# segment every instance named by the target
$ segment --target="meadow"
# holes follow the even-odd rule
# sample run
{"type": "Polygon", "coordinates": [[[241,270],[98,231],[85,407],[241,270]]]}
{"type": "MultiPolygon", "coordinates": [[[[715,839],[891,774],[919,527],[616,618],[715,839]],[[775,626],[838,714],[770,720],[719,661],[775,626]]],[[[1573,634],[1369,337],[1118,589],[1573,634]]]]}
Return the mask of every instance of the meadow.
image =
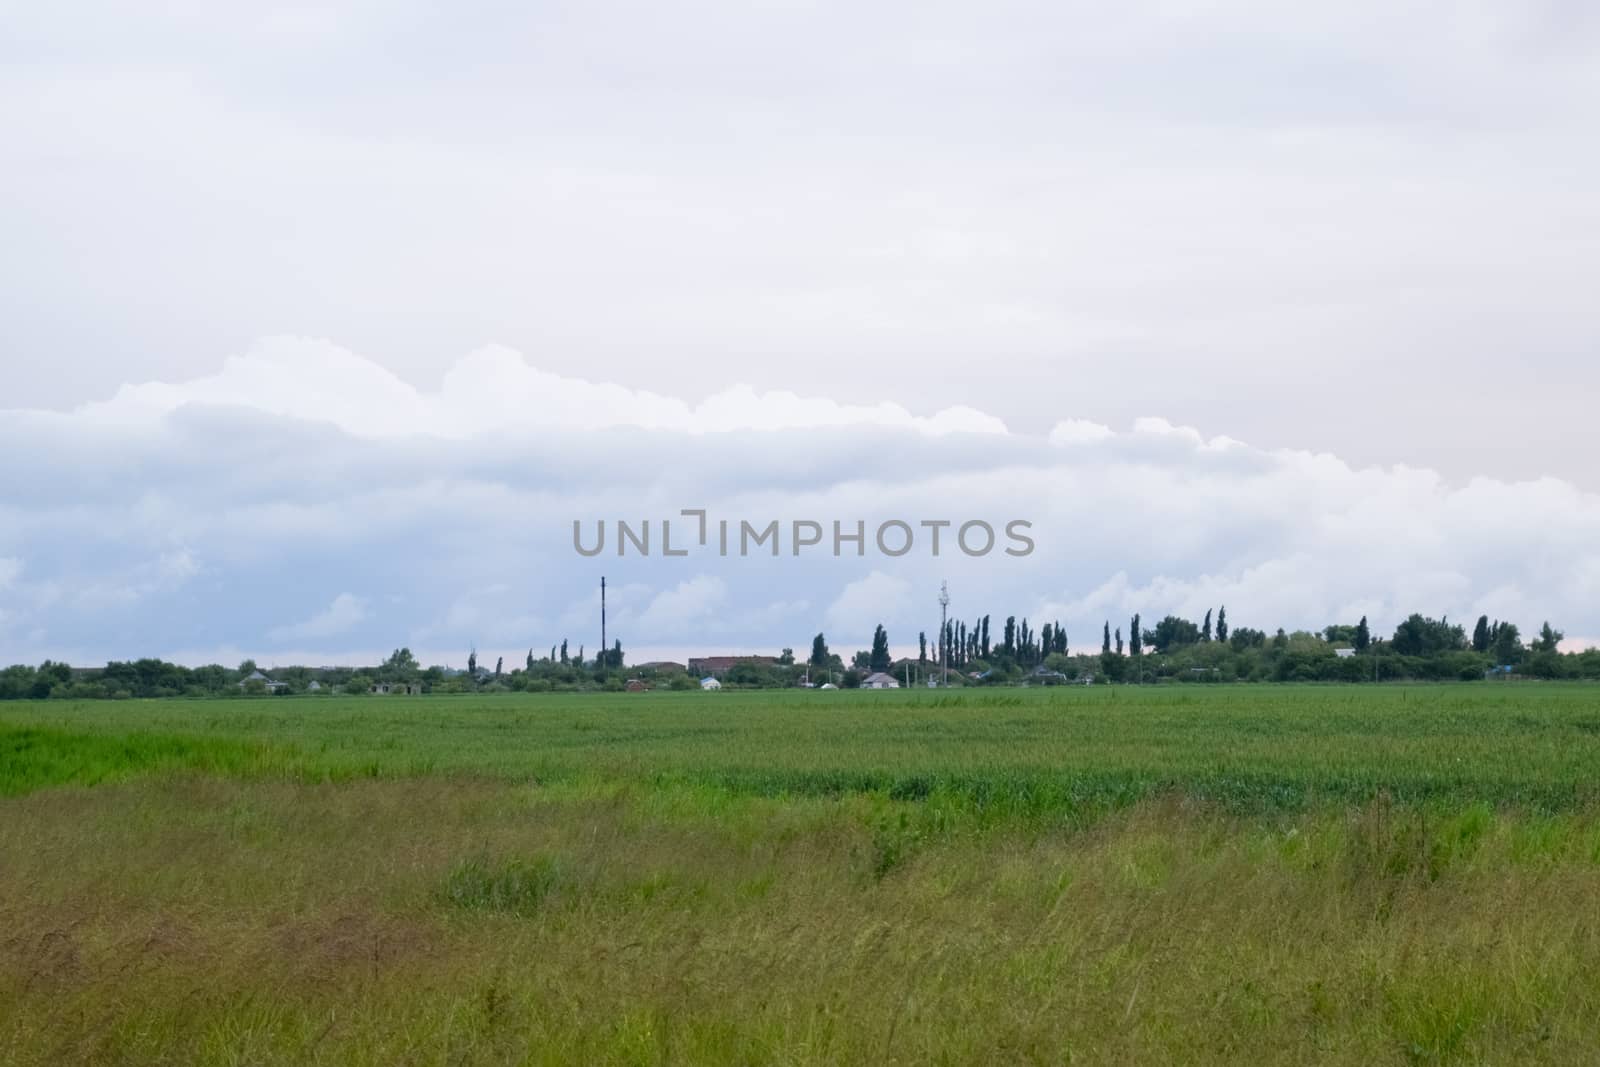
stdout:
{"type": "Polygon", "coordinates": [[[1483,683],[1426,687],[1196,686],[877,692],[751,692],[14,703],[0,708],[0,1050],[14,1063],[895,1063],[1080,1062],[1583,1063],[1600,1045],[1600,686],[1483,683]]]}

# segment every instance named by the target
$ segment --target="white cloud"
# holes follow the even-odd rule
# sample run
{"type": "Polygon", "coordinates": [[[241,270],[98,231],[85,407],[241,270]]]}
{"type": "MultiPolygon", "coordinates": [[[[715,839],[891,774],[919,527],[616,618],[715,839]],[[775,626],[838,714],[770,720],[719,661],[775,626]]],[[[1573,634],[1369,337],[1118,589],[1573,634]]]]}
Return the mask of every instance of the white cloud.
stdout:
{"type": "Polygon", "coordinates": [[[1114,435],[1110,427],[1089,420],[1077,419],[1068,419],[1057,423],[1049,433],[1048,439],[1052,444],[1064,445],[1094,443],[1106,440],[1114,435]]]}
{"type": "Polygon", "coordinates": [[[860,634],[864,632],[869,636],[878,622],[897,623],[905,616],[912,584],[906,579],[875,570],[865,577],[847,584],[827,609],[825,615],[826,626],[842,641],[862,641],[860,634]]]}
{"type": "Polygon", "coordinates": [[[716,628],[716,614],[726,606],[729,588],[721,578],[703,574],[680,583],[673,588],[657,594],[639,616],[638,627],[644,640],[671,640],[696,629],[716,628]]]}
{"type": "Polygon", "coordinates": [[[518,661],[528,648],[598,643],[598,578],[609,578],[609,631],[631,655],[651,648],[696,651],[798,649],[821,629],[839,649],[864,648],[881,621],[898,649],[937,629],[937,586],[950,581],[953,618],[1022,616],[1065,623],[1075,648],[1097,640],[1102,620],[1179,613],[1195,617],[1225,603],[1234,626],[1313,628],[1366,615],[1380,633],[1414,610],[1467,621],[1484,612],[1533,630],[1546,619],[1571,634],[1600,634],[1600,497],[1558,479],[1453,481],[1419,467],[1359,467],[1331,454],[1260,448],[1151,417],[1121,429],[1069,421],[1049,433],[931,434],[912,424],[853,423],[774,430],[619,429],[602,435],[548,424],[494,437],[361,436],[269,409],[296,410],[290,392],[250,411],[178,407],[121,421],[98,409],[51,417],[0,412],[0,450],[39,458],[0,469],[0,518],[8,551],[1,569],[8,654],[33,661],[55,653],[99,659],[207,648],[256,649],[257,658],[322,647],[330,657],[365,648],[477,649],[518,661]],[[910,521],[919,531],[917,549],[901,558],[829,550],[792,554],[787,532],[780,555],[720,556],[712,543],[685,560],[659,556],[660,521],[687,507],[707,507],[715,520],[910,521]],[[1029,557],[965,557],[947,530],[939,558],[931,557],[919,520],[1030,519],[1037,548],[1029,557]],[[658,555],[579,557],[571,545],[571,521],[653,521],[658,555]]]}
{"type": "Polygon", "coordinates": [[[366,601],[349,593],[340,593],[326,609],[300,622],[272,629],[268,636],[274,641],[311,641],[328,638],[345,633],[369,617],[366,601]]]}
{"type": "Polygon", "coordinates": [[[929,416],[916,416],[896,403],[848,404],[782,391],[758,392],[746,385],[733,385],[693,405],[675,397],[549,373],[530,366],[520,354],[498,345],[480,349],[460,359],[445,373],[440,390],[426,393],[405,383],[379,365],[324,340],[282,337],[261,341],[245,354],[229,358],[220,372],[175,385],[157,382],[123,386],[111,399],[82,405],[76,413],[93,423],[130,427],[149,426],[189,405],[220,406],[330,423],[355,436],[380,439],[421,435],[461,440],[492,434],[527,434],[538,431],[630,428],[701,433],[873,427],[914,430],[930,434],[1007,432],[1003,421],[965,406],[948,407],[929,416]]]}

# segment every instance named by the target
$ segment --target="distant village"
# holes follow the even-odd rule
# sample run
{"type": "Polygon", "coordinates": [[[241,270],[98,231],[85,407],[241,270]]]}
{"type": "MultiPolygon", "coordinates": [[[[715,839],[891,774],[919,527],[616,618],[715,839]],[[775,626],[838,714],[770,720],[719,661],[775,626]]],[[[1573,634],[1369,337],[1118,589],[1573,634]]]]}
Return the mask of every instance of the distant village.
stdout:
{"type": "Polygon", "coordinates": [[[991,635],[989,615],[970,621],[946,620],[941,634],[918,633],[917,655],[891,656],[887,631],[877,625],[869,648],[844,657],[834,652],[820,632],[804,657],[785,647],[776,655],[722,654],[628,664],[620,640],[591,657],[564,641],[538,656],[530,648],[520,663],[482,662],[469,650],[465,667],[423,666],[407,647],[371,667],[237,664],[190,667],[150,658],[87,667],[49,661],[0,669],[0,700],[263,696],[330,696],[412,697],[436,693],[555,692],[716,692],[724,689],[885,690],[932,687],[1321,682],[1600,680],[1600,649],[1561,652],[1562,634],[1547,622],[1528,641],[1515,624],[1481,617],[1471,631],[1449,621],[1412,614],[1387,637],[1373,635],[1365,619],[1309,632],[1231,627],[1221,607],[1198,622],[1169,614],[1149,629],[1134,614],[1126,631],[1106,620],[1096,649],[1074,651],[1060,623],[1047,623],[1035,631],[1026,618],[1007,617],[991,635]]]}

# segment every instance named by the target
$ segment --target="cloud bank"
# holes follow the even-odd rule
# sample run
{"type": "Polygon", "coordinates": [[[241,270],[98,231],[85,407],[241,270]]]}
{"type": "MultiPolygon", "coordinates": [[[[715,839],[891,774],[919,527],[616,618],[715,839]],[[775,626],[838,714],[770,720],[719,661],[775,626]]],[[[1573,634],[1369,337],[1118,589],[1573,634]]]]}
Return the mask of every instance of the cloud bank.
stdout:
{"type": "MultiPolygon", "coordinates": [[[[246,339],[286,328],[339,339],[429,390],[419,397],[387,373],[354,363],[325,417],[370,438],[425,423],[444,437],[513,417],[530,397],[561,395],[536,417],[582,427],[595,409],[658,428],[833,424],[837,410],[791,410],[805,394],[876,409],[887,398],[937,425],[964,426],[969,415],[938,416],[952,398],[1042,435],[1068,395],[1076,417],[1123,429],[1150,412],[1266,445],[1332,450],[1358,465],[1405,460],[1461,477],[1551,474],[1600,490],[1589,456],[1600,450],[1591,397],[1600,342],[1600,217],[1593,192],[1600,159],[1600,9],[1590,0],[1351,0],[1336,4],[1042,0],[761,3],[417,4],[330,0],[311,6],[57,2],[0,4],[0,345],[10,406],[69,408],[127,381],[199,382],[246,339]],[[484,389],[502,355],[484,354],[460,383],[433,387],[467,338],[562,356],[484,389]],[[754,387],[719,404],[671,401],[720,395],[734,381],[754,387]]],[[[292,374],[250,381],[251,404],[302,416],[292,374]]],[[[140,387],[122,405],[167,409],[171,395],[140,387]]]]}
{"type": "Polygon", "coordinates": [[[369,658],[406,643],[433,660],[460,663],[470,647],[514,661],[566,639],[591,651],[599,644],[598,581],[604,573],[611,590],[608,630],[635,660],[690,652],[802,650],[819,630],[837,650],[865,647],[880,621],[900,649],[937,628],[939,581],[949,580],[956,618],[990,613],[1064,622],[1075,648],[1097,646],[1101,623],[1226,606],[1234,625],[1316,627],[1366,616],[1382,631],[1413,610],[1468,621],[1481,612],[1532,627],[1547,618],[1571,635],[1600,634],[1600,497],[1558,479],[1449,481],[1425,468],[1354,466],[1331,454],[1265,449],[1149,416],[1117,429],[1064,410],[1048,433],[1023,433],[970,409],[918,414],[896,406],[727,389],[698,402],[542,371],[503,347],[478,351],[455,363],[437,389],[419,389],[364,358],[323,341],[278,338],[192,381],[131,386],[67,413],[0,411],[0,450],[27,460],[0,467],[0,660],[62,658],[84,663],[142,655],[328,661],[369,658]],[[940,519],[1031,520],[1036,550],[1026,557],[968,557],[947,542],[937,559],[922,546],[905,556],[783,554],[580,557],[572,548],[572,522],[675,519],[684,507],[737,521],[940,519]]]}

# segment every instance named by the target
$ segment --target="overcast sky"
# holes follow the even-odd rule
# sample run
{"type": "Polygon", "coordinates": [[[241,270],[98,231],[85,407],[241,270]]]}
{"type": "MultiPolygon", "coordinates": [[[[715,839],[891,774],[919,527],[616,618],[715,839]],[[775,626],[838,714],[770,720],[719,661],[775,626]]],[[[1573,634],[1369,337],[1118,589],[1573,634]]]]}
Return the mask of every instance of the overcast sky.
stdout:
{"type": "MultiPolygon", "coordinates": [[[[818,519],[939,505],[986,519],[1032,513],[1043,531],[1035,558],[962,566],[992,612],[1060,611],[1083,647],[1103,614],[1195,609],[1227,594],[1237,623],[1321,625],[1359,610],[1497,611],[1600,636],[1597,513],[1600,381],[1600,8],[1575,0],[1446,3],[520,4],[164,5],[162,12],[82,3],[0,5],[0,426],[9,456],[0,490],[0,655],[316,654],[558,641],[591,582],[558,528],[578,515],[625,517],[702,503],[775,510],[764,494],[805,490],[818,519]]],[[[939,565],[907,559],[750,572],[722,562],[617,574],[629,640],[667,648],[692,609],[722,621],[708,640],[794,644],[853,613],[896,618],[896,644],[912,640],[939,565]]]]}

